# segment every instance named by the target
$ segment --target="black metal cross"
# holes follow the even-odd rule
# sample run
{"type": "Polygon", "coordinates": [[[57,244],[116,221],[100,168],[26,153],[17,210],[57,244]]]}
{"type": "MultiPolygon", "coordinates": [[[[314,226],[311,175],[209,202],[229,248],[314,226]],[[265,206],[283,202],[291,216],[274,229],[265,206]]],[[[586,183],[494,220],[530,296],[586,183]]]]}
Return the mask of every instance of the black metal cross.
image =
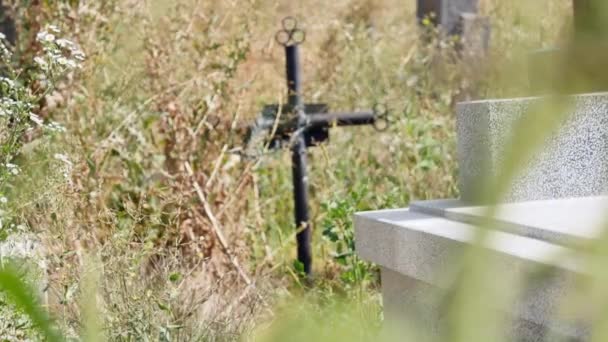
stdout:
{"type": "Polygon", "coordinates": [[[336,126],[373,125],[378,130],[384,130],[388,127],[387,110],[382,106],[376,105],[374,110],[328,113],[328,106],[324,104],[304,104],[301,95],[301,72],[299,62],[299,45],[304,42],[306,36],[304,31],[298,28],[297,20],[291,16],[282,20],[283,28],[277,32],[275,38],[278,43],[284,46],[286,61],[286,73],[288,93],[288,103],[280,109],[278,105],[265,106],[262,115],[250,129],[250,134],[257,132],[270,133],[268,137],[271,147],[276,148],[287,144],[290,148],[292,157],[292,168],[295,220],[297,230],[297,259],[302,264],[304,271],[309,277],[312,273],[311,231],[308,201],[307,148],[315,146],[329,138],[329,128],[336,126]],[[279,113],[285,113],[287,119],[277,122],[279,113]]]}

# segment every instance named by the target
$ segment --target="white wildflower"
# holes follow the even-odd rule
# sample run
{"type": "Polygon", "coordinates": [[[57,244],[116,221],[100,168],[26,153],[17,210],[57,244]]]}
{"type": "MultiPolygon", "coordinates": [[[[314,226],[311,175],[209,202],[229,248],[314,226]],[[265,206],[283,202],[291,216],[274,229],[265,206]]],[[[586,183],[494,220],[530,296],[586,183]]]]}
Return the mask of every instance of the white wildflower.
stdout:
{"type": "Polygon", "coordinates": [[[59,64],[67,68],[72,69],[76,68],[78,66],[77,63],[72,60],[62,56],[63,57],[58,57],[56,61],[59,64]]]}
{"type": "Polygon", "coordinates": [[[68,156],[64,154],[56,153],[58,154],[54,154],[54,158],[57,160],[61,161],[67,165],[71,167],[73,165],[68,156]]]}
{"type": "Polygon", "coordinates": [[[46,31],[42,31],[37,34],[36,39],[38,41],[44,43],[54,42],[56,38],[55,35],[46,31]]]}
{"type": "Polygon", "coordinates": [[[61,32],[59,28],[55,25],[50,25],[49,24],[48,29],[51,31],[55,33],[59,33],[61,32]]]}
{"type": "Polygon", "coordinates": [[[5,165],[6,167],[9,171],[11,173],[14,175],[18,175],[20,172],[20,170],[18,166],[14,164],[10,163],[6,163],[5,165]]]}
{"type": "Polygon", "coordinates": [[[70,177],[70,173],[71,173],[73,167],[73,163],[72,163],[67,155],[58,153],[54,155],[54,158],[64,163],[65,164],[62,171],[63,176],[68,183],[68,184],[72,185],[72,181],[70,177]]]}
{"type": "Polygon", "coordinates": [[[83,61],[84,61],[86,57],[84,53],[80,52],[76,53],[75,53],[73,57],[77,60],[82,62],[83,61]]]}
{"type": "Polygon", "coordinates": [[[74,69],[80,66],[78,65],[80,64],[78,64],[74,61],[70,59],[68,59],[66,64],[66,68],[67,67],[71,69],[74,69]]]}
{"type": "Polygon", "coordinates": [[[42,126],[44,123],[43,119],[41,118],[37,115],[33,113],[30,113],[29,117],[31,121],[32,121],[38,125],[38,126],[42,126]]]}
{"type": "Polygon", "coordinates": [[[72,50],[75,46],[75,44],[69,40],[62,38],[60,40],[59,38],[56,42],[57,45],[63,48],[72,50]]]}
{"type": "Polygon", "coordinates": [[[9,78],[3,77],[0,76],[0,81],[6,84],[11,88],[14,88],[15,86],[15,82],[9,78]]]}
{"type": "Polygon", "coordinates": [[[52,121],[47,125],[47,127],[48,129],[55,132],[66,132],[66,129],[60,124],[56,122],[52,121]]]}
{"type": "Polygon", "coordinates": [[[6,204],[8,201],[8,199],[6,197],[2,196],[0,198],[0,203],[6,204]]]}
{"type": "Polygon", "coordinates": [[[6,40],[6,38],[5,34],[4,34],[0,32],[0,39],[2,40],[6,40]]]}
{"type": "Polygon", "coordinates": [[[49,66],[48,65],[45,59],[39,56],[34,58],[34,62],[43,69],[45,69],[49,66]]]}
{"type": "Polygon", "coordinates": [[[57,58],[56,62],[59,64],[64,66],[68,64],[68,59],[64,57],[61,57],[57,58]]]}
{"type": "Polygon", "coordinates": [[[4,59],[7,59],[11,57],[12,56],[12,52],[8,49],[3,40],[0,40],[0,57],[4,59]]]}

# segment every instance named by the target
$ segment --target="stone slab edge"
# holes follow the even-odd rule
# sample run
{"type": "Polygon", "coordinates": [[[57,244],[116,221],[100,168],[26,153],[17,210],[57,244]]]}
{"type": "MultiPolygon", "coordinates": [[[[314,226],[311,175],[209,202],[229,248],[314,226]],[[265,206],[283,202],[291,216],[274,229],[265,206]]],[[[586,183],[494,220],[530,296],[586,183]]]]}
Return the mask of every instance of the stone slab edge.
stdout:
{"type": "MultiPolygon", "coordinates": [[[[411,212],[407,209],[360,213],[354,216],[357,254],[362,258],[386,268],[443,289],[449,289],[458,272],[454,267],[458,257],[471,242],[480,229],[468,224],[452,221],[434,216],[411,212]]],[[[527,300],[516,304],[513,313],[529,321],[559,329],[560,322],[556,327],[553,321],[553,305],[567,292],[567,284],[583,273],[572,255],[572,250],[561,246],[538,240],[501,232],[491,232],[486,245],[492,252],[493,259],[498,261],[492,266],[495,273],[512,276],[519,272],[527,273],[547,266],[555,271],[556,277],[562,280],[534,289],[534,294],[526,296],[527,300]]]]}
{"type": "Polygon", "coordinates": [[[488,219],[471,213],[452,211],[449,209],[463,208],[469,206],[472,208],[483,208],[478,206],[471,206],[460,200],[454,199],[438,200],[414,202],[410,204],[410,211],[415,212],[422,213],[445,218],[449,220],[474,225],[491,224],[492,229],[516,235],[545,241],[569,247],[575,247],[589,242],[589,239],[565,232],[552,231],[533,226],[510,222],[497,218],[488,219]]]}

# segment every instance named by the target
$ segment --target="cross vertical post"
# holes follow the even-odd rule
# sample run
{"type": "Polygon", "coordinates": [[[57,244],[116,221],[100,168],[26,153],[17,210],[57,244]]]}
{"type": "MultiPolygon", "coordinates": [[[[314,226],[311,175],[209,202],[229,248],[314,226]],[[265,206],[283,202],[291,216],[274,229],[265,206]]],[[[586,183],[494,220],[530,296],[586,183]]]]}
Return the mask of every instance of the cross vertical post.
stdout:
{"type": "Polygon", "coordinates": [[[290,113],[295,113],[297,118],[296,123],[296,129],[292,137],[293,141],[291,148],[292,160],[292,176],[294,195],[294,211],[297,233],[296,237],[297,241],[297,259],[302,265],[307,276],[312,275],[311,228],[309,222],[308,197],[308,186],[307,165],[306,144],[304,136],[304,130],[306,123],[306,115],[303,108],[301,98],[301,78],[299,62],[299,52],[298,45],[295,43],[285,45],[287,85],[288,91],[288,108],[290,113]]]}

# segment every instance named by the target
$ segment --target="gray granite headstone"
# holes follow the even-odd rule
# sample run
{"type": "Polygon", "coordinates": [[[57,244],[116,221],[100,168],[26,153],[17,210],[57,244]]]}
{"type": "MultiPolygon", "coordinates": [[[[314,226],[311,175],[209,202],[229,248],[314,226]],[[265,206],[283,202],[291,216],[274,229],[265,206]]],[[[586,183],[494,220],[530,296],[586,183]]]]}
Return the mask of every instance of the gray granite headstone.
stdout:
{"type": "Polygon", "coordinates": [[[608,196],[579,198],[503,204],[494,207],[494,216],[486,217],[489,207],[468,207],[466,203],[456,200],[445,200],[412,203],[409,209],[398,209],[361,213],[355,215],[355,236],[358,256],[381,266],[382,290],[386,322],[392,322],[422,330],[435,340],[446,340],[447,314],[446,300],[461,280],[462,270],[459,260],[470,244],[482,245],[489,252],[484,256],[486,265],[499,282],[511,283],[517,290],[510,300],[497,305],[492,300],[484,303],[488,312],[493,311],[507,320],[504,333],[507,341],[587,341],[594,324],[586,309],[593,306],[594,297],[579,293],[578,281],[593,276],[581,258],[585,253],[581,252],[579,239],[591,241],[601,236],[608,196]],[[575,309],[569,301],[575,298],[578,302],[575,309]],[[482,230],[486,232],[484,239],[478,239],[482,230]]]}
{"type": "Polygon", "coordinates": [[[478,57],[483,57],[488,49],[490,38],[490,23],[489,18],[478,15],[478,0],[417,0],[417,18],[421,22],[425,19],[430,20],[432,24],[441,28],[441,32],[450,36],[457,36],[461,38],[457,41],[457,50],[467,57],[475,57],[468,62],[473,65],[479,62],[478,57]]]}
{"type": "Polygon", "coordinates": [[[9,9],[8,5],[6,4],[6,0],[0,0],[0,32],[4,34],[7,40],[13,45],[16,43],[16,30],[14,18],[9,9]]]}
{"type": "MultiPolygon", "coordinates": [[[[608,189],[608,92],[572,96],[573,105],[565,121],[559,130],[550,135],[545,144],[527,165],[523,165],[520,172],[505,199],[509,202],[591,196],[606,194],[608,189]]],[[[462,199],[468,201],[475,200],[485,177],[496,177],[501,171],[504,165],[504,153],[507,146],[512,140],[518,138],[518,132],[513,131],[515,123],[528,115],[536,115],[529,110],[540,98],[518,98],[520,99],[488,100],[460,103],[457,107],[457,150],[459,166],[459,186],[462,199]]]]}

